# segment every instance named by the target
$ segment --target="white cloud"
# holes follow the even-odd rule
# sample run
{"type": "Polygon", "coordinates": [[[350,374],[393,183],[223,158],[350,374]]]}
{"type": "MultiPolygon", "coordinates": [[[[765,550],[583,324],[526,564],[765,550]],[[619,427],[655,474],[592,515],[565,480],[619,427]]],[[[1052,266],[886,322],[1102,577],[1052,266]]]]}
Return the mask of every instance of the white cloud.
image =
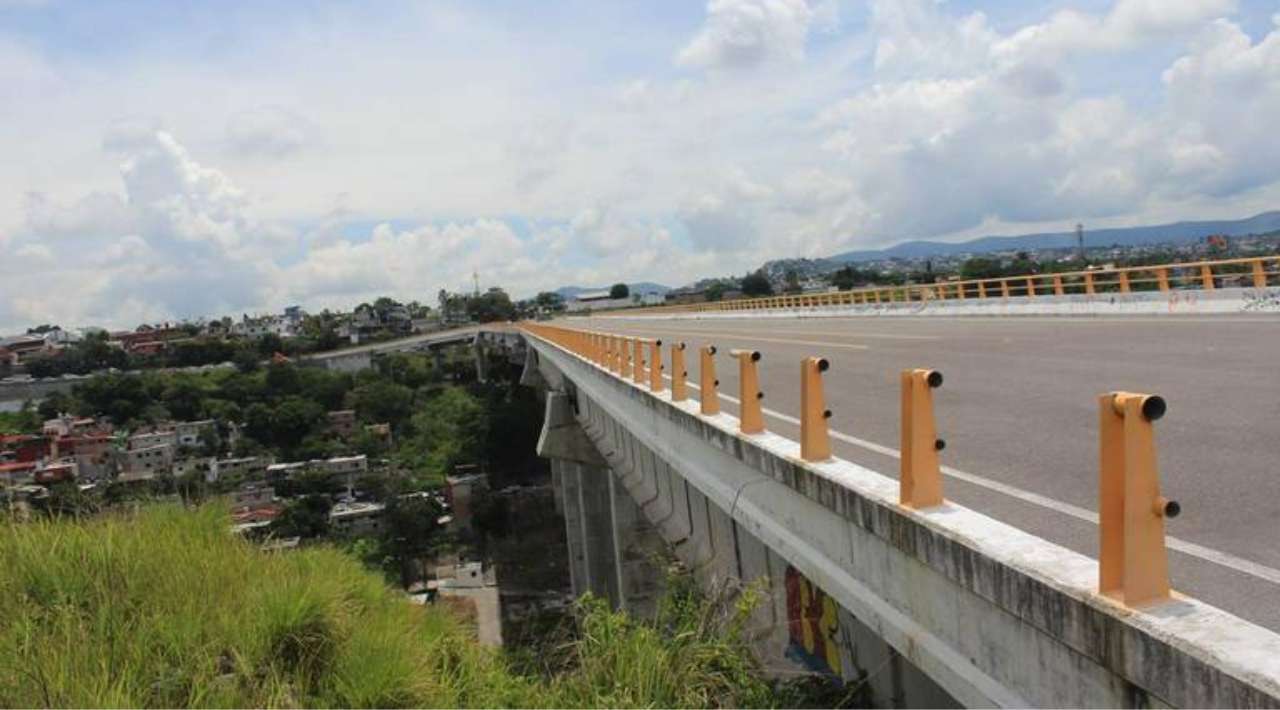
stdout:
{"type": "Polygon", "coordinates": [[[814,14],[804,0],[707,0],[705,24],[695,37],[676,55],[678,63],[693,67],[713,69],[743,69],[774,61],[797,61],[804,58],[806,40],[814,14]]]}
{"type": "Polygon", "coordinates": [[[282,158],[291,156],[309,147],[314,142],[316,129],[312,123],[297,112],[281,106],[262,106],[237,113],[230,118],[227,127],[227,139],[233,151],[244,155],[271,158],[282,158]]]}
{"type": "Polygon", "coordinates": [[[325,12],[227,18],[215,31],[238,49],[225,55],[144,42],[126,52],[86,57],[0,31],[0,79],[8,99],[0,123],[5,161],[0,161],[0,277],[19,294],[56,293],[57,298],[0,299],[0,329],[50,319],[128,324],[132,320],[279,307],[291,302],[343,306],[382,294],[430,300],[436,289],[468,287],[471,271],[522,296],[560,285],[654,279],[675,285],[706,275],[741,273],[765,259],[875,246],[907,238],[974,234],[974,230],[1226,216],[1269,207],[1280,188],[1280,144],[1269,134],[1280,118],[1280,29],[1242,24],[1229,0],[1118,0],[1097,11],[993,5],[985,15],[933,0],[877,0],[839,16],[835,3],[792,0],[715,0],[658,21],[622,7],[551,25],[543,13],[522,8],[405,4],[367,13],[329,6],[325,12]]]}

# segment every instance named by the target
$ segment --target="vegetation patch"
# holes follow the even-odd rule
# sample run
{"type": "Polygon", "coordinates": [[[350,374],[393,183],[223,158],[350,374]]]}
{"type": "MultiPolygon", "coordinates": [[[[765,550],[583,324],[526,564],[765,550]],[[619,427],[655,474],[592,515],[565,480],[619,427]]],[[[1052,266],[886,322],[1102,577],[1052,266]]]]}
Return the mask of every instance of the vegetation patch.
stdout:
{"type": "Polygon", "coordinates": [[[517,706],[528,707],[663,706],[795,706],[815,696],[767,681],[741,639],[741,625],[752,602],[748,594],[727,605],[705,601],[691,584],[675,584],[656,620],[644,623],[588,597],[577,607],[571,630],[550,646],[556,662],[532,670],[476,643],[470,630],[446,607],[415,606],[352,556],[323,545],[286,553],[267,553],[228,534],[226,511],[214,503],[196,508],[159,504],[84,520],[56,519],[6,523],[0,551],[0,706],[295,707],[517,706]]]}

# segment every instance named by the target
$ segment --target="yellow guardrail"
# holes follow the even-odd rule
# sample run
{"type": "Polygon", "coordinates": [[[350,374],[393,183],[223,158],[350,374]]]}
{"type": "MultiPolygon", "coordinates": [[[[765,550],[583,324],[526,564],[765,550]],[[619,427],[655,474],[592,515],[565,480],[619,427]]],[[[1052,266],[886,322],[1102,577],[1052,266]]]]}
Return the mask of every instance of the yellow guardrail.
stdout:
{"type": "MultiPolygon", "coordinates": [[[[1131,607],[1170,598],[1163,520],[1177,516],[1181,507],[1160,495],[1153,423],[1165,414],[1166,404],[1159,396],[1114,391],[1099,396],[1099,519],[1100,525],[1099,592],[1131,607]]],[[[687,377],[683,342],[670,345],[671,389],[665,388],[662,340],[528,322],[519,326],[526,334],[552,344],[596,368],[599,374],[681,407],[691,415],[720,417],[719,384],[715,369],[717,349],[709,344],[700,350],[700,403],[687,405],[687,377]]],[[[943,376],[935,370],[914,368],[901,371],[899,505],[917,510],[944,504],[939,455],[946,443],[936,433],[933,391],[942,385],[943,376]]],[[[808,357],[801,360],[800,458],[809,462],[832,461],[828,424],[831,413],[825,406],[822,377],[830,367],[826,358],[808,357]]],[[[757,350],[743,349],[729,352],[738,361],[740,406],[737,429],[745,437],[765,432],[758,366],[763,356],[757,350]]]]}
{"type": "Polygon", "coordinates": [[[1135,291],[1169,291],[1186,288],[1207,290],[1236,285],[1263,288],[1280,280],[1280,255],[1245,258],[1028,275],[897,286],[871,287],[835,292],[757,297],[723,301],[683,304],[604,312],[599,315],[631,315],[637,313],[665,313],[710,312],[813,308],[843,305],[869,305],[940,300],[972,300],[1006,298],[1017,296],[1060,296],[1072,294],[1129,293],[1135,291]]]}

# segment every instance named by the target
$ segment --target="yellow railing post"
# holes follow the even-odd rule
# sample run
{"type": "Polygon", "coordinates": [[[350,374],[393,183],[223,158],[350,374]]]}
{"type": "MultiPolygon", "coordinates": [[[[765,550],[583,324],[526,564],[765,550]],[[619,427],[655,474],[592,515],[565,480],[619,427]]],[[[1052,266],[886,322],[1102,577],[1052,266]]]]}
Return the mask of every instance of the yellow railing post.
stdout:
{"type": "Polygon", "coordinates": [[[1131,289],[1128,272],[1124,270],[1120,270],[1118,273],[1118,278],[1120,290],[1123,293],[1130,293],[1131,289]]]}
{"type": "Polygon", "coordinates": [[[625,337],[621,337],[621,355],[619,376],[624,379],[630,378],[632,373],[632,355],[631,338],[625,337]]]}
{"type": "Polygon", "coordinates": [[[1263,263],[1261,259],[1255,259],[1251,263],[1253,284],[1255,288],[1267,288],[1267,277],[1264,268],[1263,263]]]}
{"type": "Polygon", "coordinates": [[[1026,279],[1026,288],[1028,297],[1035,297],[1036,295],[1035,277],[1029,275],[1026,279]]]}
{"type": "Polygon", "coordinates": [[[1001,295],[1006,299],[1010,297],[1010,291],[1009,284],[1007,280],[1000,280],[1001,291],[1001,295]]]}
{"type": "Polygon", "coordinates": [[[1160,496],[1153,423],[1164,415],[1167,406],[1161,397],[1123,392],[1113,392],[1099,396],[1100,471],[1099,502],[1100,535],[1099,592],[1131,607],[1167,599],[1170,595],[1165,544],[1164,519],[1176,517],[1181,511],[1179,504],[1160,496]]]}
{"type": "Polygon", "coordinates": [[[984,281],[977,281],[978,291],[978,297],[981,299],[986,299],[987,295],[986,289],[984,281]]]}
{"type": "Polygon", "coordinates": [[[901,441],[900,464],[900,505],[919,509],[943,504],[942,485],[938,453],[946,444],[936,436],[932,389],[941,386],[943,377],[940,372],[926,369],[909,369],[901,372],[901,441]]]}
{"type": "Polygon", "coordinates": [[[756,434],[764,431],[764,423],[762,409],[763,394],[759,388],[757,364],[761,356],[758,351],[741,349],[730,350],[731,356],[736,357],[739,362],[740,408],[739,425],[740,432],[746,434],[756,434]]]}
{"type": "Polygon", "coordinates": [[[825,406],[822,378],[822,373],[828,369],[829,363],[825,358],[811,357],[801,360],[801,458],[807,461],[817,461],[829,459],[831,454],[827,421],[832,413],[825,406]]]}
{"type": "Polygon", "coordinates": [[[1055,274],[1053,277],[1053,287],[1055,296],[1063,296],[1065,293],[1062,275],[1055,274]]]}
{"type": "Polygon", "coordinates": [[[645,339],[637,337],[633,342],[633,374],[632,379],[635,384],[642,384],[645,379],[645,372],[644,349],[645,339]]]}
{"type": "Polygon", "coordinates": [[[1166,292],[1170,291],[1170,285],[1168,273],[1168,270],[1164,268],[1159,268],[1155,270],[1159,291],[1166,292]]]}
{"type": "Polygon", "coordinates": [[[1202,287],[1205,290],[1214,290],[1215,288],[1213,273],[1209,264],[1203,264],[1200,268],[1202,287]]]}
{"type": "Polygon", "coordinates": [[[663,369],[661,351],[662,340],[655,340],[650,341],[649,374],[649,386],[651,392],[660,392],[664,390],[664,386],[662,373],[663,369]]]}
{"type": "Polygon", "coordinates": [[[1085,290],[1087,295],[1096,295],[1095,286],[1092,272],[1087,272],[1084,274],[1085,290]]]}
{"type": "Polygon", "coordinates": [[[685,343],[681,342],[671,343],[671,355],[672,401],[681,402],[687,400],[687,372],[685,364],[685,343]]]}
{"type": "Polygon", "coordinates": [[[720,405],[718,393],[719,381],[716,377],[714,357],[717,351],[714,346],[708,345],[700,349],[700,412],[705,415],[711,415],[720,413],[720,405]]]}

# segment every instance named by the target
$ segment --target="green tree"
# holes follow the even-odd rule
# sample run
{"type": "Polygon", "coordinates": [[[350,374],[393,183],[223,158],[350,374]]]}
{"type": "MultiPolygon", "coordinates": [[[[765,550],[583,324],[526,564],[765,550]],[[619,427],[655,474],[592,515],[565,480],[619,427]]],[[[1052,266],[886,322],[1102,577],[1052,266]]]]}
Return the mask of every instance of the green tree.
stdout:
{"type": "Polygon", "coordinates": [[[514,318],[516,311],[515,306],[506,292],[499,288],[492,288],[483,294],[466,298],[465,304],[466,312],[470,319],[483,323],[510,320],[514,318]]]}
{"type": "Polygon", "coordinates": [[[384,533],[384,548],[396,560],[401,571],[401,584],[405,587],[412,583],[412,561],[428,551],[432,537],[439,527],[438,520],[444,511],[432,496],[425,495],[409,495],[390,498],[384,513],[385,528],[384,533]]]}
{"type": "Polygon", "coordinates": [[[413,411],[413,391],[408,387],[385,380],[378,380],[355,387],[349,394],[347,400],[348,405],[356,411],[358,417],[363,421],[373,423],[387,422],[397,426],[409,418],[413,411]]]}
{"type": "Polygon", "coordinates": [[[306,436],[317,428],[325,413],[323,409],[313,401],[299,397],[293,396],[285,398],[273,407],[260,402],[252,404],[245,412],[246,434],[263,444],[282,448],[287,452],[298,446],[306,436]]]}
{"type": "Polygon", "coordinates": [[[193,378],[182,376],[174,376],[165,387],[162,398],[163,404],[176,419],[183,420],[196,420],[202,418],[204,393],[202,389],[193,378]]]}
{"type": "Polygon", "coordinates": [[[48,495],[43,502],[45,511],[51,515],[60,516],[64,515],[77,518],[96,514],[100,509],[100,505],[95,497],[81,490],[74,481],[61,481],[48,487],[48,495]]]}
{"type": "Polygon", "coordinates": [[[409,432],[403,437],[398,454],[404,465],[420,474],[439,480],[459,463],[473,463],[482,460],[488,425],[485,408],[480,401],[460,387],[448,387],[428,402],[410,420],[409,432]]]}
{"type": "Polygon", "coordinates": [[[31,401],[27,400],[18,412],[0,412],[0,433],[17,434],[34,433],[40,431],[42,421],[40,416],[32,405],[31,401]]]}
{"type": "Polygon", "coordinates": [[[276,397],[300,393],[302,388],[302,379],[296,366],[290,363],[273,363],[267,367],[265,383],[270,395],[276,397]]]}
{"type": "Polygon", "coordinates": [[[75,405],[74,398],[63,392],[57,391],[53,391],[46,396],[39,404],[36,411],[39,416],[42,420],[54,419],[64,413],[72,411],[75,405]]]}
{"type": "Polygon", "coordinates": [[[299,497],[290,502],[273,522],[272,529],[279,537],[289,537],[316,538],[325,536],[329,530],[329,514],[332,507],[331,501],[327,495],[312,494],[299,497]]]}
{"type": "Polygon", "coordinates": [[[545,291],[537,294],[535,298],[535,302],[538,307],[550,311],[561,311],[565,309],[564,298],[558,293],[545,291]]]}
{"type": "Polygon", "coordinates": [[[268,358],[277,353],[284,353],[286,348],[283,339],[278,335],[274,333],[268,333],[259,337],[255,344],[256,351],[261,358],[268,358]]]}
{"type": "Polygon", "coordinates": [[[798,272],[794,269],[789,269],[785,272],[783,291],[788,294],[797,294],[802,292],[802,287],[800,281],[798,272]]]}
{"type": "Polygon", "coordinates": [[[256,350],[247,347],[243,347],[236,350],[232,357],[232,361],[238,371],[245,374],[251,373],[257,370],[259,366],[260,359],[256,350]]]}
{"type": "Polygon", "coordinates": [[[871,271],[862,271],[851,265],[847,265],[831,274],[831,283],[837,287],[840,291],[847,291],[856,287],[865,286],[875,281],[875,273],[871,271]]]}
{"type": "Polygon", "coordinates": [[[973,257],[964,261],[960,268],[960,277],[964,280],[971,280],[997,278],[1005,275],[1005,271],[998,260],[984,257],[973,257]]]}
{"type": "Polygon", "coordinates": [[[771,284],[768,278],[762,270],[758,270],[742,278],[741,287],[744,294],[750,297],[771,296],[774,292],[771,284]]]}
{"type": "Polygon", "coordinates": [[[610,287],[609,297],[612,299],[621,299],[628,298],[630,294],[630,290],[627,284],[623,283],[616,283],[610,287]]]}

